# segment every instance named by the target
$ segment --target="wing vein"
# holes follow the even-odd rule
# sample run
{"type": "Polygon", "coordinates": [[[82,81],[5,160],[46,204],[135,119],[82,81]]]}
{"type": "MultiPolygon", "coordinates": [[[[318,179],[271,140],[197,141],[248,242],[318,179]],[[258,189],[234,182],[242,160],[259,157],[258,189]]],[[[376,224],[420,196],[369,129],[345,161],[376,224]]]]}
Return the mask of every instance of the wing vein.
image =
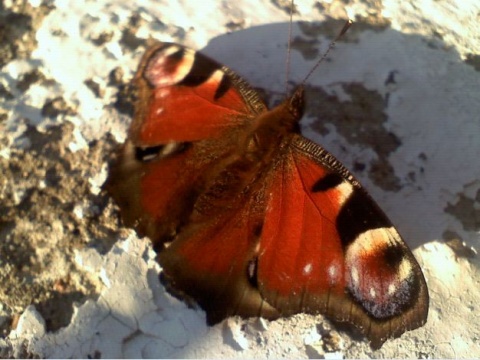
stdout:
{"type": "Polygon", "coordinates": [[[322,218],[332,224],[335,225],[333,221],[324,216],[322,212],[319,207],[311,196],[308,187],[307,187],[299,169],[299,166],[295,158],[295,156],[293,156],[293,152],[289,155],[293,157],[293,161],[295,165],[296,170],[301,181],[305,196],[307,197],[314,206],[322,218]]]}

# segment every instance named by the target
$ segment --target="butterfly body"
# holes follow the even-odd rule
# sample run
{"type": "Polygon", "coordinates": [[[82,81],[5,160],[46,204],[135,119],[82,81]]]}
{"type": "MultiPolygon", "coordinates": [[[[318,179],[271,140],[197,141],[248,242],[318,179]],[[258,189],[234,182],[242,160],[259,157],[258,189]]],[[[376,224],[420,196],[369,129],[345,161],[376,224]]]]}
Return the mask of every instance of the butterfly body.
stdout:
{"type": "Polygon", "coordinates": [[[304,89],[300,87],[280,105],[269,110],[254,90],[231,70],[200,54],[176,44],[161,43],[151,47],[143,57],[135,78],[139,98],[128,138],[115,165],[111,168],[107,188],[120,206],[124,222],[152,240],[162,267],[164,281],[170,289],[198,303],[207,313],[207,320],[211,325],[231,315],[260,316],[271,319],[302,312],[326,315],[333,320],[353,324],[367,336],[374,348],[381,346],[386,339],[423,325],[428,312],[428,291],[420,268],[410,251],[385,215],[350,172],[322,147],[301,136],[298,124],[304,111],[304,89]]]}

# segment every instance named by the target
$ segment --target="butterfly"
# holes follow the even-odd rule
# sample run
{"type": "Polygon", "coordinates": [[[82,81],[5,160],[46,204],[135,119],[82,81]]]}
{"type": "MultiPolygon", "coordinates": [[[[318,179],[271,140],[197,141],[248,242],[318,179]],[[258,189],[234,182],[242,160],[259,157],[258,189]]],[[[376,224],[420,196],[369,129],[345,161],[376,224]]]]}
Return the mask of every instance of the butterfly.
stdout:
{"type": "Polygon", "coordinates": [[[426,283],[419,265],[391,222],[354,176],[328,150],[300,135],[299,123],[305,108],[303,85],[279,105],[269,110],[256,90],[233,71],[202,54],[175,43],[157,43],[146,50],[133,80],[137,94],[134,118],[126,140],[110,170],[106,188],[119,206],[124,223],[152,241],[162,268],[162,280],[171,292],[197,304],[206,311],[208,324],[213,325],[230,316],[277,318],[300,313],[323,314],[335,322],[351,324],[367,337],[372,348],[377,349],[388,339],[421,326],[426,322],[429,298],[426,283]]]}

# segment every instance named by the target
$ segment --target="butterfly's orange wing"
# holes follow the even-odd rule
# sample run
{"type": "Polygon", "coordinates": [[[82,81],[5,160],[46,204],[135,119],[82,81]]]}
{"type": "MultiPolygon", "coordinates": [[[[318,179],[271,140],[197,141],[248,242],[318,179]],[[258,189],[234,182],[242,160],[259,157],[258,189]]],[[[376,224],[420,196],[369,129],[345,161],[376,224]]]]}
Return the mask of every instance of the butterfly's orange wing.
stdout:
{"type": "Polygon", "coordinates": [[[224,158],[230,156],[235,147],[237,139],[242,130],[253,118],[266,111],[266,107],[249,85],[229,69],[198,53],[182,46],[170,43],[158,43],[147,51],[143,57],[134,79],[137,96],[134,118],[126,141],[110,171],[106,187],[120,206],[125,224],[136,228],[140,234],[150,237],[159,248],[166,241],[174,236],[178,228],[186,221],[198,194],[201,190],[205,181],[205,171],[213,167],[224,158]]]}
{"type": "Polygon", "coordinates": [[[289,149],[268,176],[269,180],[267,208],[258,252],[258,278],[259,290],[263,297],[284,316],[300,312],[324,314],[334,320],[354,324],[368,337],[374,349],[380,347],[386,339],[423,325],[428,315],[428,292],[422,272],[414,257],[389,220],[356,180],[334,157],[319,146],[300,136],[294,136],[289,149]]]}
{"type": "Polygon", "coordinates": [[[259,230],[258,226],[261,222],[262,209],[252,200],[239,201],[233,209],[225,209],[223,213],[210,214],[197,222],[189,223],[167,249],[159,253],[159,261],[162,265],[165,283],[180,295],[192,298],[207,312],[207,320],[209,324],[215,324],[229,316],[240,315],[245,317],[254,316],[260,316],[271,319],[277,318],[279,314],[277,310],[271,307],[261,296],[256,285],[256,259],[259,230]]]}
{"type": "Polygon", "coordinates": [[[385,340],[422,325],[426,320],[428,309],[428,293],[422,273],[412,254],[388,219],[354,178],[334,157],[319,146],[300,136],[294,134],[289,144],[265,171],[261,181],[242,199],[233,199],[233,205],[222,212],[194,216],[198,222],[191,221],[179,236],[159,257],[169,284],[195,299],[206,310],[209,323],[215,323],[230,315],[276,317],[300,313],[323,314],[336,321],[353,324],[369,339],[373,348],[379,348],[385,340]]]}

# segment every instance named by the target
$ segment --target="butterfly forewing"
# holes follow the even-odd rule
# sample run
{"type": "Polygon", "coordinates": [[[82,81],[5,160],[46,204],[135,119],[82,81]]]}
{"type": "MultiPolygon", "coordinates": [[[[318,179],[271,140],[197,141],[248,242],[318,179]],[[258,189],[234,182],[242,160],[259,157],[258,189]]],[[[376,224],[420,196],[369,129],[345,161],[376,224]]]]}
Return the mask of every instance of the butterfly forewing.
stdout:
{"type": "Polygon", "coordinates": [[[134,121],[131,128],[130,137],[135,141],[137,146],[151,146],[161,143],[195,141],[228,136],[228,131],[241,126],[250,118],[266,110],[265,105],[249,86],[229,69],[201,54],[177,44],[167,43],[160,43],[147,51],[142,60],[134,80],[138,93],[138,102],[136,108],[134,121]],[[249,96],[249,101],[244,100],[249,96]]]}
{"type": "Polygon", "coordinates": [[[247,83],[229,69],[201,54],[177,44],[159,43],[148,49],[142,59],[134,79],[137,95],[134,118],[126,141],[110,171],[106,187],[120,206],[123,219],[126,225],[135,227],[140,234],[148,236],[156,243],[161,244],[175,236],[178,227],[186,222],[197,197],[210,177],[208,169],[214,173],[218,163],[234,151],[236,141],[244,126],[259,114],[267,110],[257,94],[247,83]]]}

